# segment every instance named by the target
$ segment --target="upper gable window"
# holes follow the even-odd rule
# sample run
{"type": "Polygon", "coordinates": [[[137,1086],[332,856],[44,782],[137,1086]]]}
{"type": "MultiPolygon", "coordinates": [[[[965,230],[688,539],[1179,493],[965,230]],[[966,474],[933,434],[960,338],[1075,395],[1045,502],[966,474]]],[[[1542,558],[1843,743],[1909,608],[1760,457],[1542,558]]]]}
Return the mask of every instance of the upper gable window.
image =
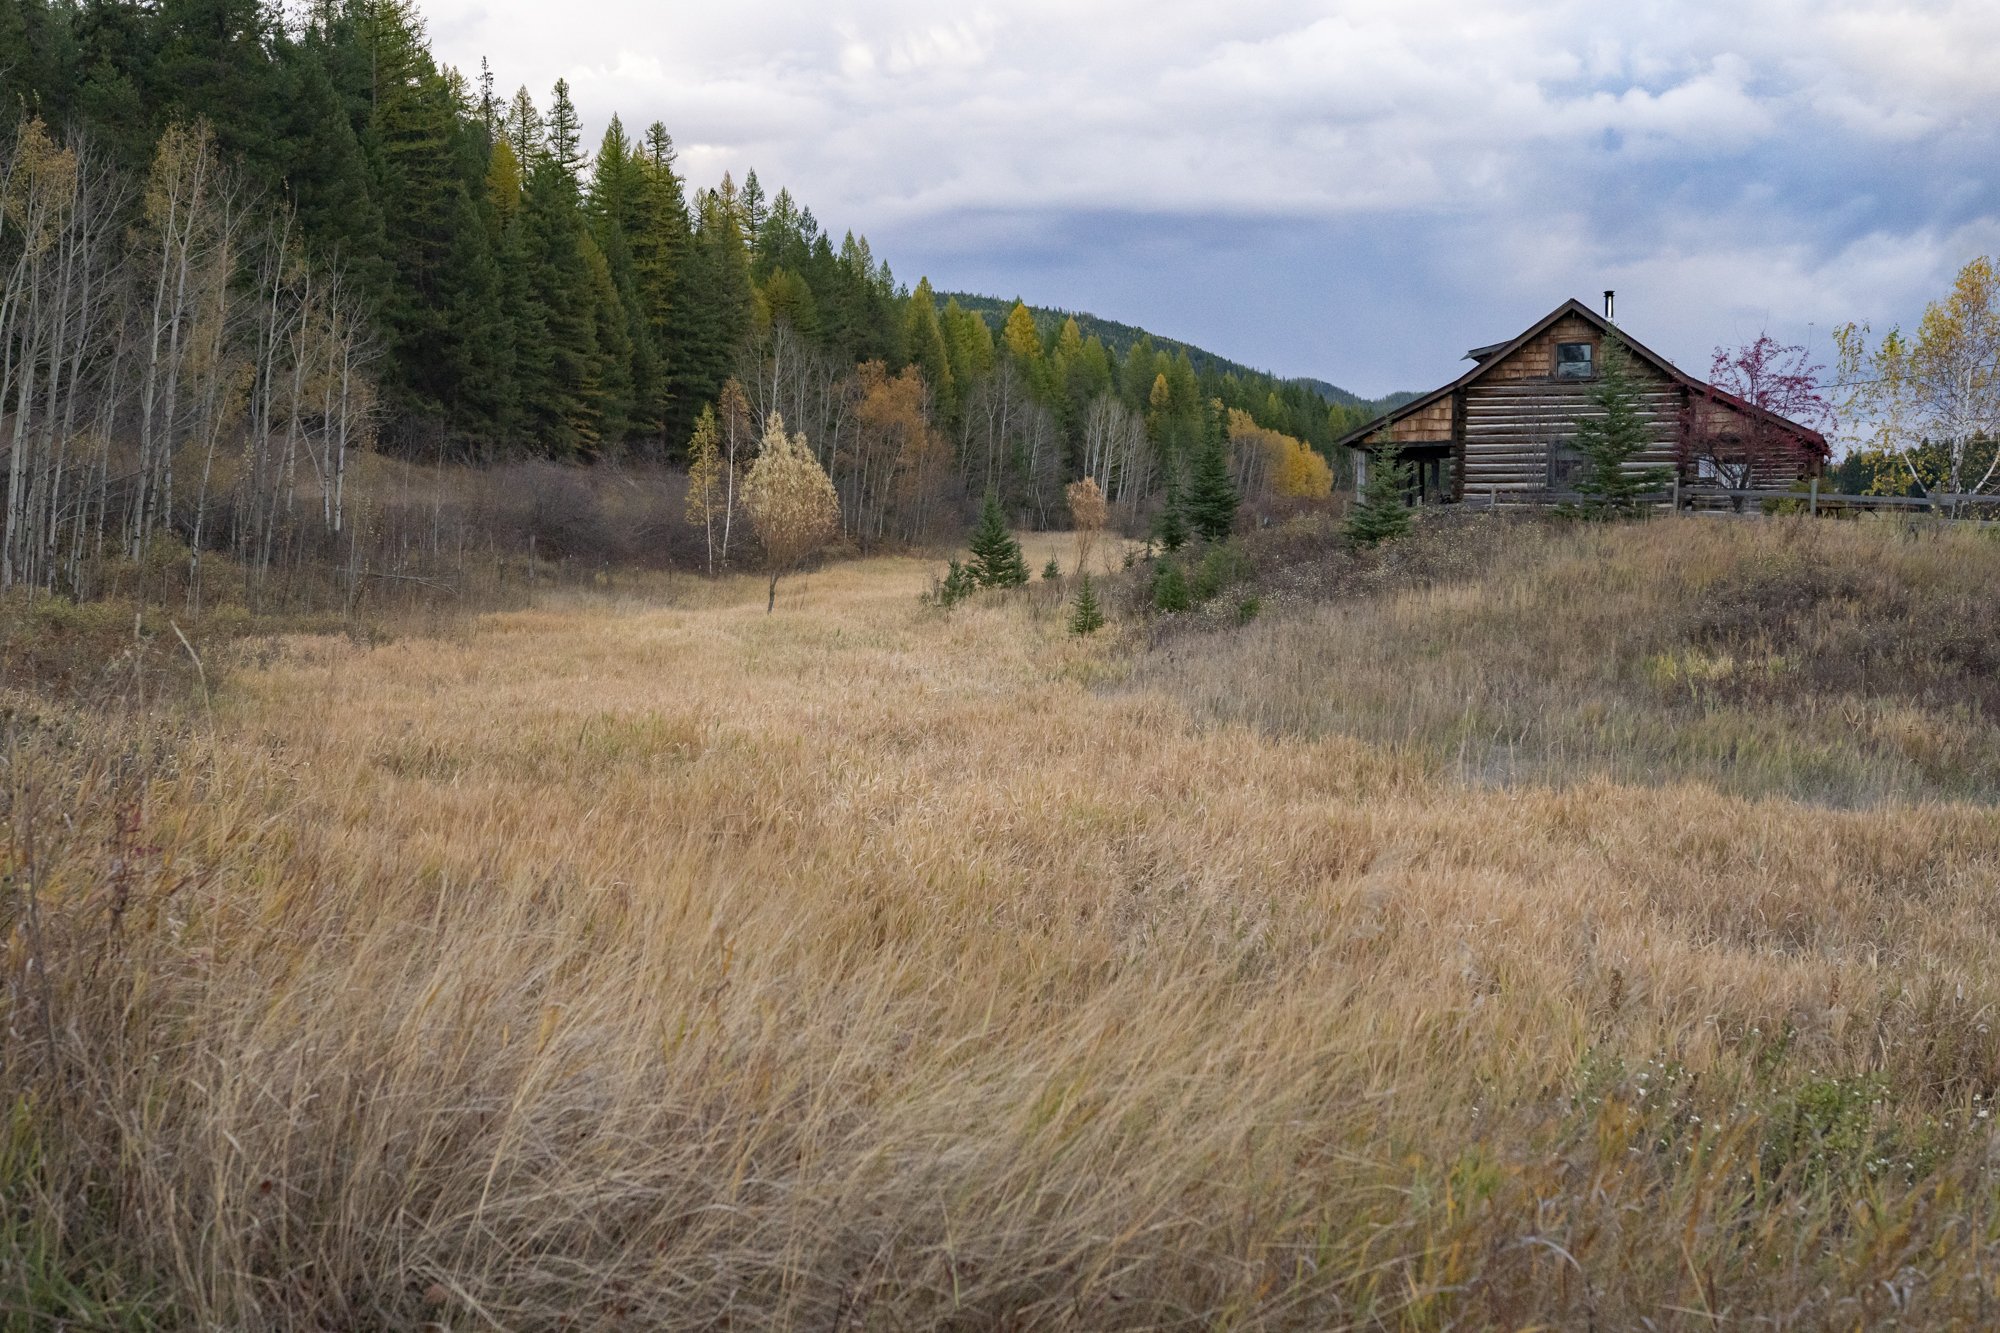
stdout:
{"type": "Polygon", "coordinates": [[[1556,344],[1555,372],[1558,379],[1591,379],[1594,372],[1593,345],[1586,342],[1567,342],[1556,344]]]}

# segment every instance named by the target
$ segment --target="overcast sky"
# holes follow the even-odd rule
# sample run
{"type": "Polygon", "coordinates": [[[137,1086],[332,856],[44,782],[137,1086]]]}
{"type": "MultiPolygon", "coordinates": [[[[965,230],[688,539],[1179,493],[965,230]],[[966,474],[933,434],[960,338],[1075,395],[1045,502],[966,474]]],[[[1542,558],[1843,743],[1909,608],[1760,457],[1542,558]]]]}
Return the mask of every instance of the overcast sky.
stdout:
{"type": "Polygon", "coordinates": [[[1287,374],[1319,376],[1368,395],[1442,383],[1466,348],[1510,336],[1565,298],[1618,289],[1621,324],[1689,369],[1704,369],[1712,346],[1770,332],[1827,352],[1829,327],[1847,319],[1910,323],[1967,259],[2000,249],[2000,2],[1827,3],[1822,0],[1383,0],[1379,2],[1042,0],[937,5],[905,0],[564,0],[423,0],[436,55],[473,73],[486,55],[504,91],[525,83],[540,100],[565,76],[594,139],[614,110],[632,127],[663,119],[698,184],[753,167],[771,194],[784,184],[832,230],[863,232],[900,278],[1094,312],[1287,374]]]}

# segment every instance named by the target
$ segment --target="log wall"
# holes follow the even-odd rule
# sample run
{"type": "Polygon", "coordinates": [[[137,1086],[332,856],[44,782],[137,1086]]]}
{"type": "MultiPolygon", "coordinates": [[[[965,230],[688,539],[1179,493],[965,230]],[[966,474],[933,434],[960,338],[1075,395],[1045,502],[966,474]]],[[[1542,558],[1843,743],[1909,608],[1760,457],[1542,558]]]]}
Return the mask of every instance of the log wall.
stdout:
{"type": "MultiPolygon", "coordinates": [[[[1539,338],[1464,389],[1463,458],[1460,496],[1549,490],[1551,453],[1573,437],[1577,420],[1602,415],[1589,401],[1592,382],[1552,378],[1555,342],[1597,340],[1574,331],[1556,332],[1571,321],[1561,321],[1545,340],[1539,338]],[[1540,376],[1522,373],[1514,363],[1519,357],[1530,367],[1547,364],[1540,376]]],[[[1642,385],[1642,407],[1649,420],[1652,445],[1627,466],[1632,470],[1675,464],[1683,393],[1678,385],[1645,364],[1633,364],[1632,372],[1642,385]]]]}

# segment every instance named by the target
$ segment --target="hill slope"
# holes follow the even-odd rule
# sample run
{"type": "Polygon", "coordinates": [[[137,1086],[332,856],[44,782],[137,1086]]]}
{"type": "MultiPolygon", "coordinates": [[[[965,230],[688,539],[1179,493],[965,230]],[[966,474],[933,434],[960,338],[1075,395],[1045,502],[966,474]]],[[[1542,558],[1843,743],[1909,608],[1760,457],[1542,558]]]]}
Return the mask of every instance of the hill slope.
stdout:
{"type": "MultiPolygon", "coordinates": [[[[1131,325],[1085,312],[1031,305],[1027,306],[1043,333],[1074,317],[1085,339],[1095,336],[1122,359],[1141,340],[1150,339],[1154,346],[1173,352],[1185,351],[1198,373],[1234,374],[1243,378],[1270,376],[1283,383],[1304,385],[1330,405],[1363,409],[1368,413],[1385,410],[1416,396],[1409,392],[1399,392],[1382,399],[1368,399],[1320,378],[1275,376],[1194,345],[1131,325]]],[[[1015,301],[963,292],[939,293],[939,301],[954,300],[963,308],[979,313],[998,332],[1015,301]]]]}

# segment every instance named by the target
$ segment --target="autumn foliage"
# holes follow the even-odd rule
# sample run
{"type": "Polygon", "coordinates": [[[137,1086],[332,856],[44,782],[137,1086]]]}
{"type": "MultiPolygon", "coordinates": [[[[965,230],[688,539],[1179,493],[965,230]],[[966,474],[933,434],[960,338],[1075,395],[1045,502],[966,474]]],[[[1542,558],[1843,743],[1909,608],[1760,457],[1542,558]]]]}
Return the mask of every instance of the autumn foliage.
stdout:
{"type": "Polygon", "coordinates": [[[1716,347],[1706,384],[1691,395],[1681,423],[1680,455],[1682,463],[1733,488],[1745,488],[1762,482],[1779,484],[1798,476],[1802,468],[1825,455],[1824,443],[1785,425],[1788,421],[1815,433],[1831,424],[1831,409],[1821,385],[1824,367],[1813,362],[1803,346],[1781,344],[1766,332],[1735,349],[1716,347]],[[1744,413],[1742,405],[1762,410],[1744,413]]]}
{"type": "Polygon", "coordinates": [[[773,412],[767,419],[760,452],[746,479],[746,507],[765,554],[768,577],[767,612],[774,607],[778,578],[825,545],[839,531],[839,502],[833,486],[802,434],[788,434],[782,416],[773,412]]]}
{"type": "Polygon", "coordinates": [[[1247,412],[1232,408],[1228,414],[1228,432],[1240,488],[1246,503],[1256,510],[1268,509],[1276,502],[1325,499],[1331,493],[1334,476],[1326,458],[1300,439],[1258,424],[1247,412]]]}

